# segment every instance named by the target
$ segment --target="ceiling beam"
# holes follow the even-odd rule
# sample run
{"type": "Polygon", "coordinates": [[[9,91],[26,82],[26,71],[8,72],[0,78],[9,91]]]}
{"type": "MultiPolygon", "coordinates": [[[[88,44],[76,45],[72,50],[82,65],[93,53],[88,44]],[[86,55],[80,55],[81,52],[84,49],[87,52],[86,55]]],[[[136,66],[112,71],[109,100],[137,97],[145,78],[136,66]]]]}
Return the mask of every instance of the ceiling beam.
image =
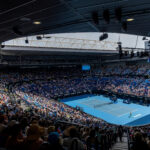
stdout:
{"type": "Polygon", "coordinates": [[[71,10],[71,11],[77,15],[83,19],[81,20],[84,20],[88,22],[86,23],[93,28],[93,30],[94,28],[96,32],[100,32],[100,30],[97,25],[94,24],[90,21],[87,21],[88,20],[82,15],[73,7],[67,2],[64,0],[60,0],[61,3],[65,4],[67,8],[71,10]]]}

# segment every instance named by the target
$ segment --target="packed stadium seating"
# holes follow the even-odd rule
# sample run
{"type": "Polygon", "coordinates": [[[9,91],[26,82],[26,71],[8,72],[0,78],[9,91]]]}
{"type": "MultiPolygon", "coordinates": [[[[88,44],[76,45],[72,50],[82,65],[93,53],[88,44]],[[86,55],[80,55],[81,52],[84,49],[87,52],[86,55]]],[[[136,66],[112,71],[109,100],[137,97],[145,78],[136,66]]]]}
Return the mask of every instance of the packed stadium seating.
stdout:
{"type": "Polygon", "coordinates": [[[73,68],[71,69],[65,68],[49,70],[35,71],[37,70],[23,72],[19,71],[1,72],[0,77],[1,82],[0,85],[0,147],[9,150],[39,150],[57,149],[76,150],[88,149],[103,150],[109,150],[116,142],[119,136],[121,140],[124,131],[128,135],[129,143],[129,147],[134,150],[139,150],[143,149],[145,150],[150,149],[149,126],[131,128],[112,125],[98,118],[96,118],[79,110],[70,107],[60,102],[59,101],[59,97],[71,96],[75,94],[79,94],[90,93],[96,90],[103,90],[110,91],[115,93],[133,95],[137,96],[150,97],[149,64],[136,64],[135,66],[113,65],[109,65],[90,71],[81,71],[80,68],[73,68]],[[142,143],[142,149],[140,146],[142,143]]]}

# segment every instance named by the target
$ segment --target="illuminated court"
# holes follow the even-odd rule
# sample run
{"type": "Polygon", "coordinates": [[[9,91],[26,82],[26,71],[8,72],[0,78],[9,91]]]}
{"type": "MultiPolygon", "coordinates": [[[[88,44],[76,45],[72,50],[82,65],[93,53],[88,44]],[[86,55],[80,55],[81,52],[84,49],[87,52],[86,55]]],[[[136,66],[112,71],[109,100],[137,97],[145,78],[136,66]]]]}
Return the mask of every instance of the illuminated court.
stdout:
{"type": "Polygon", "coordinates": [[[94,116],[102,119],[110,123],[124,125],[135,126],[149,124],[150,122],[150,106],[144,106],[136,104],[130,103],[132,104],[126,104],[122,102],[124,100],[118,99],[117,103],[112,103],[110,99],[101,95],[97,96],[98,95],[81,95],[83,96],[79,96],[68,98],[62,99],[61,101],[70,106],[73,107],[79,106],[80,107],[84,110],[83,111],[94,116]],[[133,115],[131,116],[130,117],[130,112],[133,115]]]}

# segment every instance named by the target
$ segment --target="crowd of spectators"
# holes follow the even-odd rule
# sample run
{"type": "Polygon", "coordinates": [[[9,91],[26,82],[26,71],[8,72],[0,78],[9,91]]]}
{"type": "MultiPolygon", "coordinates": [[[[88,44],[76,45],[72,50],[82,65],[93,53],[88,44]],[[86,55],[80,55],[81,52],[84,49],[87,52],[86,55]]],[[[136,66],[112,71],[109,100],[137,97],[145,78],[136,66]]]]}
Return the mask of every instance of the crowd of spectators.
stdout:
{"type": "MultiPolygon", "coordinates": [[[[118,135],[121,142],[120,127],[115,125],[111,125],[102,120],[89,115],[79,110],[70,107],[58,101],[54,100],[54,97],[66,96],[70,96],[73,94],[78,94],[89,93],[94,90],[106,90],[118,93],[123,93],[133,95],[150,97],[149,65],[138,64],[138,65],[127,66],[121,65],[110,65],[86,72],[79,69],[70,68],[56,69],[49,71],[41,71],[11,72],[6,72],[0,73],[0,144],[0,148],[4,148],[8,150],[21,150],[19,149],[38,150],[57,149],[64,150],[82,150],[86,149],[91,150],[109,150],[116,141],[118,135]]],[[[131,146],[133,150],[138,150],[137,145],[141,142],[144,146],[144,150],[150,149],[150,136],[149,127],[141,128],[129,128],[129,137],[132,142],[133,146],[131,146]]]]}
{"type": "Polygon", "coordinates": [[[149,97],[150,97],[150,81],[149,77],[150,73],[150,64],[148,63],[144,63],[146,64],[140,63],[142,64],[130,65],[110,65],[103,67],[100,71],[99,69],[97,75],[99,75],[101,76],[101,80],[103,80],[103,89],[118,93],[122,93],[136,96],[149,97]]]}
{"type": "Polygon", "coordinates": [[[37,73],[26,73],[19,75],[16,74],[13,78],[14,78],[13,82],[17,80],[20,81],[30,81],[30,83],[25,82],[15,90],[24,92],[25,93],[33,93],[33,91],[36,95],[39,93],[44,96],[48,98],[51,98],[67,96],[72,95],[89,92],[96,90],[107,90],[113,92],[126,94],[133,95],[137,96],[150,97],[150,82],[148,74],[149,70],[147,65],[126,66],[114,65],[111,66],[106,66],[96,70],[89,72],[85,72],[78,70],[70,69],[72,70],[66,71],[68,70],[45,72],[44,74],[43,72],[37,75],[37,73]],[[42,80],[37,80],[40,79],[42,80]]]}
{"type": "Polygon", "coordinates": [[[5,98],[0,100],[4,102],[0,104],[0,149],[7,150],[58,150],[109,150],[116,141],[120,134],[120,127],[115,125],[111,125],[99,119],[93,117],[71,108],[67,107],[62,104],[55,101],[50,100],[49,104],[46,99],[43,98],[43,102],[42,101],[38,104],[32,104],[30,100],[26,103],[27,102],[18,100],[14,101],[9,100],[6,102],[3,101],[5,98]],[[38,106],[41,104],[43,108],[38,106]],[[43,103],[48,104],[44,106],[43,103]],[[58,112],[57,114],[54,112],[58,112]]]}
{"type": "Polygon", "coordinates": [[[148,124],[147,126],[141,127],[128,128],[128,134],[129,132],[128,138],[130,142],[130,149],[133,150],[142,150],[140,149],[149,150],[150,148],[150,128],[148,124]]]}

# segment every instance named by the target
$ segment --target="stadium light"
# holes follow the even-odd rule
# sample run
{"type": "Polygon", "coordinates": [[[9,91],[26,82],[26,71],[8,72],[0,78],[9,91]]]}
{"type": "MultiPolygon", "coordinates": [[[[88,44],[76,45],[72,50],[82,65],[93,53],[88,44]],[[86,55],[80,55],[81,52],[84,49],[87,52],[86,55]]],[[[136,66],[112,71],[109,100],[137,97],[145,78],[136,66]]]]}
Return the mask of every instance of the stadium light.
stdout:
{"type": "Polygon", "coordinates": [[[143,40],[148,40],[145,35],[142,39],[143,40]]]}
{"type": "Polygon", "coordinates": [[[33,24],[38,25],[42,24],[41,23],[40,21],[34,21],[33,24]]]}
{"type": "Polygon", "coordinates": [[[134,18],[129,18],[125,21],[130,22],[134,21],[134,18]]]}
{"type": "Polygon", "coordinates": [[[25,43],[28,44],[29,42],[28,38],[26,37],[25,43]]]}
{"type": "Polygon", "coordinates": [[[2,43],[1,48],[4,48],[6,46],[3,44],[2,43]]]}
{"type": "Polygon", "coordinates": [[[42,36],[36,36],[37,41],[38,40],[42,40],[42,36]]]}
{"type": "Polygon", "coordinates": [[[99,41],[102,41],[108,38],[108,34],[107,33],[103,33],[99,38],[99,41]]]}

